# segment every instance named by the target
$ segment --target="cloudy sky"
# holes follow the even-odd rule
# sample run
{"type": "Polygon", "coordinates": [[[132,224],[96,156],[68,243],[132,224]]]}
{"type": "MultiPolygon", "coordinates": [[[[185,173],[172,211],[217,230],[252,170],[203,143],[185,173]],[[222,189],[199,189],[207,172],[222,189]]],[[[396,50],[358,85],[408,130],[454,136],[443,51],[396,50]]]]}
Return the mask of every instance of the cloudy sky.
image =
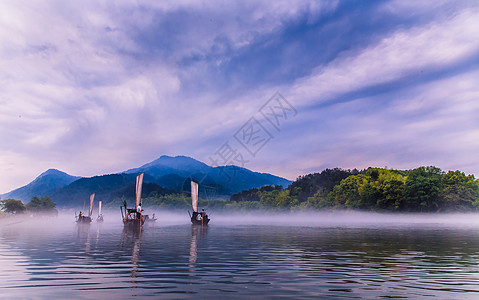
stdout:
{"type": "Polygon", "coordinates": [[[459,170],[479,175],[479,6],[477,1],[294,1],[240,1],[236,2],[210,1],[33,1],[5,0],[0,2],[0,194],[26,184],[48,168],[56,168],[73,175],[86,176],[118,172],[141,165],[164,155],[187,155],[209,164],[237,164],[256,171],[267,172],[293,179],[299,175],[322,170],[329,167],[360,168],[371,166],[407,169],[433,164],[445,170],[459,170]]]}

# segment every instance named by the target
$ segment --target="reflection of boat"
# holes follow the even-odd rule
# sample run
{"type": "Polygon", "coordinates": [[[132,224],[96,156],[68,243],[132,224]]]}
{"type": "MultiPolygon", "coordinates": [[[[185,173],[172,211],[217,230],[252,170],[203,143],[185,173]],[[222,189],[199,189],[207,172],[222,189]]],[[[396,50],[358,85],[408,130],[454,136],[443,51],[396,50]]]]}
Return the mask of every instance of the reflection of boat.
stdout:
{"type": "Polygon", "coordinates": [[[192,225],[192,233],[190,245],[189,258],[189,263],[190,263],[189,267],[194,267],[194,265],[193,264],[197,262],[198,254],[197,250],[198,246],[198,241],[205,237],[207,233],[207,228],[209,227],[201,227],[192,225]]]}
{"type": "Polygon", "coordinates": [[[124,205],[120,207],[122,215],[124,226],[133,227],[133,228],[137,227],[141,227],[145,222],[145,218],[142,214],[141,204],[141,199],[142,185],[144,173],[140,173],[136,179],[136,191],[135,208],[131,209],[127,209],[127,202],[122,200],[124,205]]]}
{"type": "Polygon", "coordinates": [[[190,216],[191,220],[192,223],[196,225],[206,225],[208,224],[210,220],[207,214],[205,212],[202,208],[202,212],[198,213],[198,183],[191,181],[191,190],[192,208],[193,212],[190,216]]]}
{"type": "Polygon", "coordinates": [[[95,194],[96,193],[92,193],[90,196],[90,202],[89,207],[88,216],[85,216],[83,212],[80,211],[79,215],[75,217],[77,218],[76,222],[80,224],[90,224],[92,221],[92,217],[91,219],[93,209],[93,205],[95,194]]]}
{"type": "Polygon", "coordinates": [[[102,203],[103,202],[99,201],[99,208],[98,213],[97,222],[103,222],[104,220],[101,209],[102,207],[102,203]]]}
{"type": "Polygon", "coordinates": [[[189,263],[196,263],[197,259],[197,238],[198,240],[197,233],[197,229],[199,229],[195,226],[192,226],[192,235],[190,245],[189,259],[189,263]]]}
{"type": "MultiPolygon", "coordinates": [[[[91,241],[90,230],[90,226],[77,226],[77,242],[79,242],[81,247],[82,245],[83,247],[83,240],[85,243],[84,245],[85,249],[85,253],[89,253],[91,249],[91,241]]],[[[82,223],[85,224],[90,224],[88,223],[82,223]]]]}
{"type": "Polygon", "coordinates": [[[129,288],[136,288],[137,286],[136,278],[139,270],[140,254],[140,248],[141,242],[142,230],[141,226],[133,227],[125,226],[123,229],[121,243],[120,248],[128,247],[129,248],[131,244],[131,260],[132,268],[130,274],[130,279],[131,277],[130,283],[133,285],[129,288]]]}

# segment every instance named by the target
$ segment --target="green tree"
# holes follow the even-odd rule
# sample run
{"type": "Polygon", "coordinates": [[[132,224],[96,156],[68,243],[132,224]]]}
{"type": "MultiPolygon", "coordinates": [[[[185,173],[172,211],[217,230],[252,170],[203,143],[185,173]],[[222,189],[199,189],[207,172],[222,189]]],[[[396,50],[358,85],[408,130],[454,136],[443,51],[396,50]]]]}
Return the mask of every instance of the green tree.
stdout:
{"type": "Polygon", "coordinates": [[[290,208],[295,206],[298,202],[297,198],[291,196],[290,194],[290,190],[282,190],[284,191],[280,191],[276,199],[276,207],[279,208],[290,208]]]}
{"type": "Polygon", "coordinates": [[[405,184],[403,180],[396,179],[392,178],[394,179],[389,179],[384,181],[381,186],[382,195],[380,199],[378,200],[377,205],[379,208],[389,210],[398,210],[403,208],[404,204],[404,192],[405,184]]]}
{"type": "Polygon", "coordinates": [[[8,213],[20,214],[25,212],[26,208],[22,201],[13,199],[8,199],[0,201],[0,205],[1,205],[3,210],[8,213]]]}
{"type": "Polygon", "coordinates": [[[290,196],[290,190],[283,190],[277,189],[271,190],[265,191],[267,190],[261,191],[261,188],[259,193],[260,197],[260,203],[265,207],[281,209],[290,208],[297,204],[297,198],[290,196]]]}
{"type": "Polygon", "coordinates": [[[301,203],[301,208],[314,208],[316,209],[329,208],[334,206],[334,197],[333,197],[331,192],[330,192],[324,188],[320,188],[312,197],[308,197],[308,198],[307,202],[305,202],[301,203]]]}
{"type": "Polygon", "coordinates": [[[364,185],[368,182],[368,176],[361,174],[356,175],[352,175],[341,181],[339,185],[335,186],[332,192],[333,201],[334,207],[341,208],[341,207],[352,208],[363,208],[364,206],[361,200],[361,194],[363,190],[364,185]]]}
{"type": "Polygon", "coordinates": [[[37,212],[56,212],[56,208],[55,210],[56,204],[49,198],[51,197],[46,196],[39,198],[38,196],[34,196],[29,203],[25,204],[28,211],[37,212]]]}
{"type": "Polygon", "coordinates": [[[465,211],[473,208],[475,204],[477,205],[479,201],[479,185],[477,180],[475,180],[474,175],[465,176],[465,172],[458,171],[450,171],[442,175],[442,195],[444,199],[444,205],[446,209],[451,210],[465,211]]]}
{"type": "Polygon", "coordinates": [[[350,176],[344,180],[334,188],[332,193],[327,197],[320,193],[307,200],[320,207],[328,206],[330,202],[336,207],[340,207],[366,209],[374,210],[378,209],[385,210],[398,210],[404,205],[404,186],[405,178],[402,171],[392,170],[377,168],[370,168],[357,175],[350,176]]]}
{"type": "Polygon", "coordinates": [[[343,170],[339,168],[335,168],[333,169],[325,169],[320,173],[316,173],[300,176],[288,187],[291,196],[296,198],[301,203],[307,201],[310,197],[314,197],[314,196],[320,189],[328,193],[333,190],[334,186],[338,185],[341,181],[351,175],[357,175],[357,170],[349,171],[351,170],[343,170]]]}
{"type": "Polygon", "coordinates": [[[427,167],[422,167],[409,171],[405,184],[405,202],[404,209],[411,211],[435,211],[439,210],[442,204],[441,192],[442,170],[433,166],[429,166],[427,167]]]}
{"type": "Polygon", "coordinates": [[[240,202],[243,201],[260,201],[259,193],[259,189],[255,188],[252,189],[243,191],[242,191],[232,195],[230,198],[230,201],[240,202]]]}
{"type": "MultiPolygon", "coordinates": [[[[378,174],[374,183],[374,185],[378,188],[379,194],[376,200],[376,206],[378,209],[393,210],[397,210],[401,209],[404,205],[404,186],[406,178],[401,171],[384,169],[377,169],[378,174]]],[[[370,177],[373,179],[373,176],[370,177]]]]}
{"type": "Polygon", "coordinates": [[[372,182],[373,178],[368,178],[369,181],[365,183],[359,191],[360,191],[360,207],[362,208],[375,209],[382,198],[382,192],[380,188],[380,185],[376,182],[378,181],[373,181],[372,182]]]}
{"type": "Polygon", "coordinates": [[[279,190],[273,190],[271,191],[261,191],[259,192],[260,198],[260,203],[266,207],[276,207],[276,199],[278,196],[280,192],[279,190]]]}

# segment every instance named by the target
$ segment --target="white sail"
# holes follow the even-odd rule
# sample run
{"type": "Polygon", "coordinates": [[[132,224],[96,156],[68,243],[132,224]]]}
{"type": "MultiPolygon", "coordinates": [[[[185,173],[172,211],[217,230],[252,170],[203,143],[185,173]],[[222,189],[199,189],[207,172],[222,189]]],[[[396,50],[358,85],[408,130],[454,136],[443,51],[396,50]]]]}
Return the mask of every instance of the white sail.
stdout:
{"type": "Polygon", "coordinates": [[[192,208],[194,212],[198,212],[198,183],[191,181],[191,194],[192,204],[192,208]]]}
{"type": "Polygon", "coordinates": [[[99,201],[99,205],[98,216],[100,216],[101,215],[102,201],[99,201]]]}
{"type": "Polygon", "coordinates": [[[89,212],[88,217],[91,217],[92,216],[93,206],[94,201],[95,193],[93,193],[90,195],[90,199],[89,212]]]}
{"type": "Polygon", "coordinates": [[[141,199],[142,187],[143,177],[144,173],[141,173],[137,176],[136,181],[136,196],[135,209],[137,209],[140,204],[141,206],[141,199]]]}

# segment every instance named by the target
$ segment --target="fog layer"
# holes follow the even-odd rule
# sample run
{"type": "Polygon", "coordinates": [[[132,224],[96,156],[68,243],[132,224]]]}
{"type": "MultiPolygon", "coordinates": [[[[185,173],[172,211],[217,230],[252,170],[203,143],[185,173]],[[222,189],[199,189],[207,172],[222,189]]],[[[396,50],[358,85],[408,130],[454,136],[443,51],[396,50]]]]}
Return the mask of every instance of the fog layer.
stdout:
{"type": "MultiPolygon", "coordinates": [[[[209,227],[224,226],[252,226],[256,225],[275,226],[333,227],[343,227],[347,228],[354,227],[395,227],[399,226],[420,227],[438,227],[442,226],[449,227],[479,227],[479,213],[419,214],[397,214],[349,211],[318,212],[277,213],[269,212],[247,212],[243,213],[237,212],[233,213],[221,212],[207,212],[211,220],[209,227]]],[[[57,217],[33,216],[25,215],[0,218],[0,230],[7,230],[13,227],[22,227],[41,230],[49,227],[60,228],[65,228],[76,226],[75,219],[75,212],[69,211],[60,211],[57,217]]],[[[188,212],[168,211],[152,211],[145,212],[151,217],[155,216],[156,220],[152,226],[164,226],[191,225],[188,212]]],[[[120,211],[104,211],[104,223],[98,223],[95,215],[90,226],[117,227],[123,227],[120,211]]]]}

